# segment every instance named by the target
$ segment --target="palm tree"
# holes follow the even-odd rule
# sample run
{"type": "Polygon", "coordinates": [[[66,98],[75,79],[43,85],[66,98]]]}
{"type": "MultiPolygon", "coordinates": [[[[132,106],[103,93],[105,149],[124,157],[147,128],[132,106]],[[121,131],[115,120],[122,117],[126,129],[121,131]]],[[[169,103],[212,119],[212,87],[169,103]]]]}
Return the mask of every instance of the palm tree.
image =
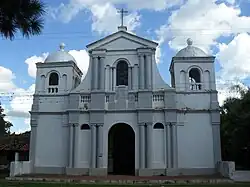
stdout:
{"type": "Polygon", "coordinates": [[[39,0],[0,0],[0,33],[4,38],[12,40],[17,32],[19,31],[23,36],[24,37],[28,38],[32,35],[39,35],[43,29],[44,21],[43,17],[46,12],[45,9],[45,4],[43,3],[39,0]]]}

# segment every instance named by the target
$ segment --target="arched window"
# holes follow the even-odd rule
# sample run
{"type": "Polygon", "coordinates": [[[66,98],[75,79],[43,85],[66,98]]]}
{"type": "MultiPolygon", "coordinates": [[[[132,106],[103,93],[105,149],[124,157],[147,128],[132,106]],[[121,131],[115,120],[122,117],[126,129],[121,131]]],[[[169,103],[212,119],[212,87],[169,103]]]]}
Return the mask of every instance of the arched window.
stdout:
{"type": "Polygon", "coordinates": [[[59,77],[57,73],[54,72],[50,74],[49,79],[49,85],[51,86],[55,86],[59,84],[59,77]]]}
{"type": "Polygon", "coordinates": [[[90,130],[90,126],[87,124],[82,124],[81,126],[81,130],[90,130]]]}
{"type": "Polygon", "coordinates": [[[164,125],[161,123],[157,123],[152,127],[155,129],[164,129],[164,125]]]}
{"type": "Polygon", "coordinates": [[[189,72],[189,81],[192,83],[201,83],[201,79],[200,70],[197,68],[192,68],[189,72]]]}
{"type": "Polygon", "coordinates": [[[197,68],[192,68],[189,72],[189,81],[191,84],[191,85],[190,89],[193,90],[201,90],[201,83],[200,85],[201,81],[201,74],[199,69],[197,68]]]}
{"type": "Polygon", "coordinates": [[[128,86],[128,66],[127,62],[126,62],[122,60],[123,61],[119,61],[116,68],[116,84],[117,86],[122,85],[128,86]]]}

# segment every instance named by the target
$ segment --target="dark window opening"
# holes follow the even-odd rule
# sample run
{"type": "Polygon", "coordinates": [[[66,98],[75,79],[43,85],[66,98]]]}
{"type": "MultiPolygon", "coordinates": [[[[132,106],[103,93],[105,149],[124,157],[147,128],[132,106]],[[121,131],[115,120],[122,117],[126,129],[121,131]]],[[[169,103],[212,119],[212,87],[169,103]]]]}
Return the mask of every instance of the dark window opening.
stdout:
{"type": "Polygon", "coordinates": [[[59,84],[59,77],[57,73],[51,73],[49,79],[49,85],[51,86],[55,86],[59,84]]]}
{"type": "Polygon", "coordinates": [[[82,124],[81,126],[81,130],[90,130],[90,126],[87,124],[82,124]]]}
{"type": "Polygon", "coordinates": [[[156,129],[164,129],[164,125],[161,123],[156,123],[153,128],[156,129]]]}
{"type": "Polygon", "coordinates": [[[119,61],[121,62],[118,62],[116,72],[116,84],[117,86],[122,85],[128,86],[128,66],[127,62],[123,61],[119,61]]]}
{"type": "Polygon", "coordinates": [[[191,84],[190,89],[193,90],[201,90],[201,83],[200,85],[201,81],[201,76],[200,72],[198,68],[192,68],[189,72],[189,81],[191,84]]]}

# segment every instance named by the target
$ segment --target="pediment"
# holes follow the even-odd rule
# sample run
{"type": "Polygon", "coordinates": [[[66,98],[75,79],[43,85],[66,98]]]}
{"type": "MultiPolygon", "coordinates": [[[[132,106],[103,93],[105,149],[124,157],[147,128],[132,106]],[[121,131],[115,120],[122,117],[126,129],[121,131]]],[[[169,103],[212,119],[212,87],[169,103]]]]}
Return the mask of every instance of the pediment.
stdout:
{"type": "Polygon", "coordinates": [[[129,33],[127,32],[121,31],[119,31],[115,33],[97,41],[92,43],[87,46],[88,50],[100,49],[113,50],[128,50],[146,47],[152,48],[156,48],[158,44],[157,43],[150,40],[145,39],[129,33]]]}

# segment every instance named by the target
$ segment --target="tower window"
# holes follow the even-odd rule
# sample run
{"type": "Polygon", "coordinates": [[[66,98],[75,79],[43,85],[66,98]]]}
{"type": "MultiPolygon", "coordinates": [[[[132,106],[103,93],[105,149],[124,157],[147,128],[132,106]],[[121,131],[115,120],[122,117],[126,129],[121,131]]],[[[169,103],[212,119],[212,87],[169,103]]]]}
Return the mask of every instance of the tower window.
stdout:
{"type": "Polygon", "coordinates": [[[59,84],[59,77],[57,73],[54,72],[50,74],[49,81],[49,85],[51,86],[55,86],[59,84]]]}
{"type": "Polygon", "coordinates": [[[189,81],[191,84],[191,90],[201,90],[201,83],[200,85],[201,81],[201,77],[200,70],[197,68],[192,68],[189,72],[189,81]]]}
{"type": "Polygon", "coordinates": [[[116,84],[117,86],[122,85],[128,86],[128,66],[127,62],[123,61],[119,61],[117,65],[116,72],[116,84]]]}

